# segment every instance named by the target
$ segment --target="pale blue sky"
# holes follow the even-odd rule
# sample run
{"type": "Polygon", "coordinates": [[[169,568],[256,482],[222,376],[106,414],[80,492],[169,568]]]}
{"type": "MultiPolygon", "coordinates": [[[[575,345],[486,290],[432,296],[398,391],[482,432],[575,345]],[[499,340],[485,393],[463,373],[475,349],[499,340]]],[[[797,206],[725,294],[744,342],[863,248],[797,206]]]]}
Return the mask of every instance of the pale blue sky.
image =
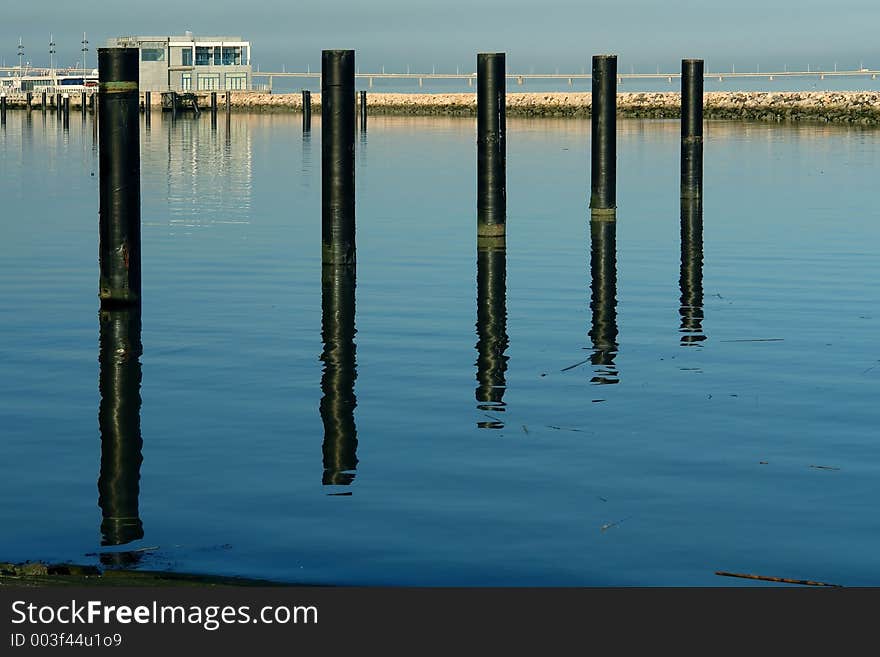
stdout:
{"type": "Polygon", "coordinates": [[[856,68],[861,64],[880,69],[880,1],[856,0],[837,4],[810,0],[767,2],[744,0],[737,2],[670,0],[661,3],[646,0],[548,1],[502,0],[474,1],[373,0],[302,3],[277,0],[215,0],[211,1],[147,0],[137,3],[120,0],[0,0],[0,56],[8,66],[16,64],[18,36],[23,38],[26,60],[35,65],[48,65],[48,40],[53,33],[60,65],[72,65],[79,60],[83,30],[89,40],[89,62],[94,66],[95,48],[109,37],[126,34],[173,34],[191,30],[196,34],[239,34],[253,42],[253,62],[263,70],[318,70],[322,48],[355,48],[359,70],[430,70],[435,65],[438,71],[473,70],[477,51],[505,51],[510,72],[581,72],[593,53],[617,52],[621,72],[677,69],[681,57],[703,57],[711,71],[799,68],[856,68]]]}

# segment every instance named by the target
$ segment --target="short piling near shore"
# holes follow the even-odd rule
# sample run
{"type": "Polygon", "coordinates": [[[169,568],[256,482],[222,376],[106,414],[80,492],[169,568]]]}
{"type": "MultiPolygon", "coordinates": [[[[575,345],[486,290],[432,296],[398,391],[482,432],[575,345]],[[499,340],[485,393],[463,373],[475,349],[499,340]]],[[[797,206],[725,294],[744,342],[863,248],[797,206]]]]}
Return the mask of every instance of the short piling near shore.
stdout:
{"type": "Polygon", "coordinates": [[[302,90],[302,128],[305,133],[311,130],[311,92],[308,90],[302,90]]]}

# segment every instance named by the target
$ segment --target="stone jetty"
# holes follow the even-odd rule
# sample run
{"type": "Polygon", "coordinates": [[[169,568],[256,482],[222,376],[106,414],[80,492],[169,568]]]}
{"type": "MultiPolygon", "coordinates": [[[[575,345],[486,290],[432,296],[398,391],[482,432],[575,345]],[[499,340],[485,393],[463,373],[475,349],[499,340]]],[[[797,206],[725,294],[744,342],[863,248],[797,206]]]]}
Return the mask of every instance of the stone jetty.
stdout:
{"type": "MultiPolygon", "coordinates": [[[[787,121],[804,121],[861,125],[880,125],[880,92],[709,92],[705,94],[704,116],[708,119],[745,120],[780,122],[787,121]]],[[[369,114],[424,116],[476,116],[476,93],[389,93],[368,91],[369,114]]],[[[507,93],[507,116],[518,117],[585,117],[591,114],[591,94],[587,92],[555,92],[551,93],[507,93]]],[[[680,95],[675,92],[629,92],[617,94],[618,115],[624,117],[659,118],[667,119],[680,117],[680,95]]],[[[233,92],[231,96],[232,109],[236,111],[265,112],[300,112],[302,108],[302,93],[233,92]]],[[[204,109],[210,106],[210,92],[198,92],[199,106],[204,109]]],[[[7,105],[11,109],[24,107],[24,97],[10,97],[7,105]]],[[[320,113],[321,94],[312,93],[312,113],[320,113]]],[[[225,91],[218,93],[218,109],[225,112],[225,91]]],[[[160,93],[152,93],[152,106],[157,109],[161,102],[160,93]]],[[[79,94],[71,94],[71,107],[79,107],[79,94]]],[[[39,104],[39,96],[35,95],[32,102],[36,108],[39,104]]]]}
{"type": "MultiPolygon", "coordinates": [[[[880,92],[710,92],[705,94],[705,118],[713,119],[775,121],[809,121],[871,125],[880,125],[880,92]]],[[[476,93],[411,94],[368,92],[369,114],[412,115],[474,116],[476,111],[476,93]]],[[[591,115],[591,93],[507,93],[507,116],[536,117],[582,117],[591,115]]],[[[680,94],[673,92],[636,92],[617,94],[618,114],[623,117],[662,118],[678,118],[680,114],[680,94]]],[[[267,94],[249,93],[232,95],[233,109],[256,111],[301,111],[301,94],[267,94]]],[[[313,112],[320,110],[320,94],[312,93],[313,112]]]]}

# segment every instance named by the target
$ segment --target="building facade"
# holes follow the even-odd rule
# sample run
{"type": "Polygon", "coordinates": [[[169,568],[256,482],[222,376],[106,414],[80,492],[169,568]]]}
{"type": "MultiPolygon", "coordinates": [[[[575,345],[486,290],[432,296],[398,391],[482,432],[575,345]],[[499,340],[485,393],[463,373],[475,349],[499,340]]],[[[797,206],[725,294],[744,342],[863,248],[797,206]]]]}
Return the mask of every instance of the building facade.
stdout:
{"type": "Polygon", "coordinates": [[[159,92],[172,90],[180,92],[199,91],[227,91],[250,90],[252,85],[251,52],[250,42],[242,40],[241,36],[222,36],[196,37],[189,31],[182,36],[131,36],[119,37],[109,40],[108,47],[137,47],[140,52],[140,89],[144,91],[159,92]]]}

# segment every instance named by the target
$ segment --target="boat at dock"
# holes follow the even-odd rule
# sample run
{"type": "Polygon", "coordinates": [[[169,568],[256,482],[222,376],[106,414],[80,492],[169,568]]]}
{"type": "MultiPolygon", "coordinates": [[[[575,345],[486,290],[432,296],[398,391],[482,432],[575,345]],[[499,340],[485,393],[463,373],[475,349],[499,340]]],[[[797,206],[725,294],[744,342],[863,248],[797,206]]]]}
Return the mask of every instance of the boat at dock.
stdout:
{"type": "Polygon", "coordinates": [[[0,90],[10,95],[25,94],[29,92],[36,93],[76,93],[97,91],[98,85],[98,72],[96,68],[90,71],[66,71],[54,70],[26,73],[22,75],[0,77],[0,90]]]}

